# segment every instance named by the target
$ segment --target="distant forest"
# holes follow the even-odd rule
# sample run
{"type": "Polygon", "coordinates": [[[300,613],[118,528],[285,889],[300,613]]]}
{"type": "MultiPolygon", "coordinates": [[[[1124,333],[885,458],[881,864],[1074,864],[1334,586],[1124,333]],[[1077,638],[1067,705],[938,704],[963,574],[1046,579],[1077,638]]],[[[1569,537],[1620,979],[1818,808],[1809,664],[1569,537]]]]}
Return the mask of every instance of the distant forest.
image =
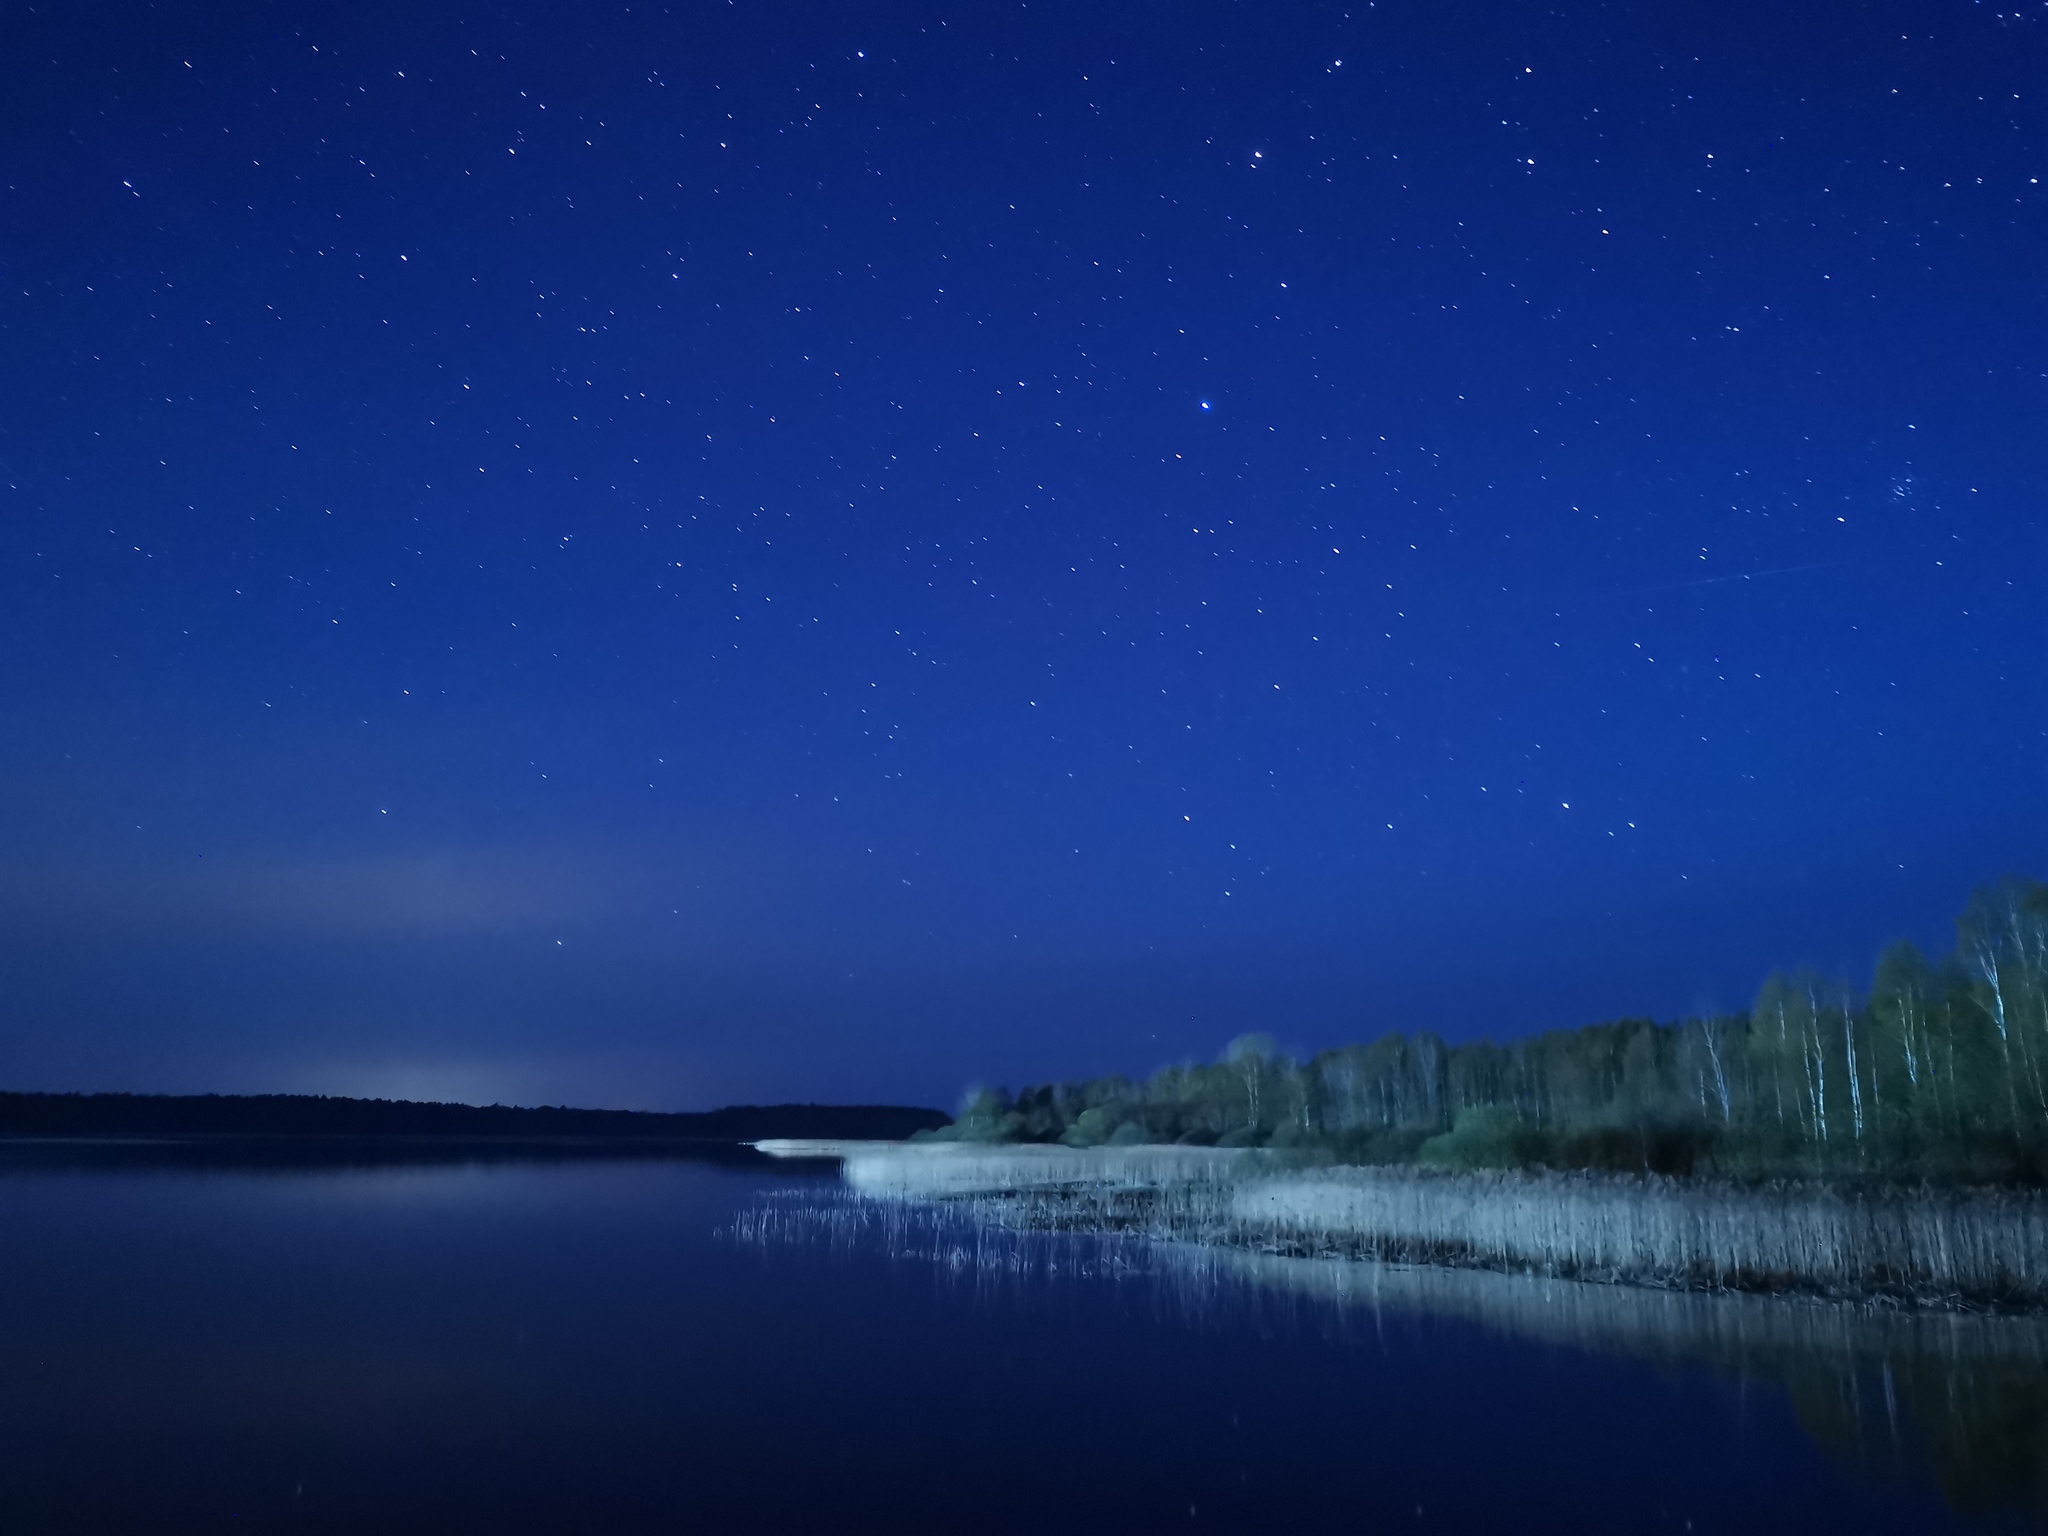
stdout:
{"type": "Polygon", "coordinates": [[[1450,1168],[1541,1166],[1712,1173],[1740,1178],[1807,1177],[2048,1183],[2048,885],[2014,878],[1977,890],[1957,923],[1957,948],[1935,963],[1906,941],[1883,953],[1867,993],[1812,972],[1771,975],[1747,1012],[1666,1023],[1634,1018],[1511,1041],[1450,1045],[1432,1033],[1394,1034],[1294,1061],[1262,1035],[1240,1037],[1217,1063],[1168,1066],[1141,1083],[1120,1077],[971,1093],[956,1124],[917,1139],[1048,1142],[1079,1146],[1169,1142],[1291,1149],[1305,1161],[1430,1164],[1450,1168]]]}
{"type": "Polygon", "coordinates": [[[671,1113],[543,1107],[488,1106],[299,1095],[200,1095],[0,1093],[0,1138],[109,1137],[370,1137],[430,1139],[571,1139],[613,1141],[691,1141],[736,1143],[773,1137],[898,1139],[948,1122],[939,1111],[907,1106],[786,1104],[732,1106],[707,1112],[671,1113]]]}

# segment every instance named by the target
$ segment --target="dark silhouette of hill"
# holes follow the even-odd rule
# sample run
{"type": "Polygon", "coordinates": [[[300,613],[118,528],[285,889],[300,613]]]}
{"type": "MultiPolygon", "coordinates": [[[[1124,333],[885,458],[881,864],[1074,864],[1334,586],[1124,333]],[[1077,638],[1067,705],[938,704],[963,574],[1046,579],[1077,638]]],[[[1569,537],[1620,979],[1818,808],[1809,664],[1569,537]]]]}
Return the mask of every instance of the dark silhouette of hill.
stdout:
{"type": "Polygon", "coordinates": [[[385,1137],[465,1140],[569,1140],[605,1142],[683,1141],[734,1144],[769,1138],[898,1139],[949,1123],[949,1117],[937,1110],[909,1106],[792,1104],[731,1106],[707,1112],[674,1113],[546,1107],[512,1107],[298,1095],[163,1095],[0,1092],[0,1137],[385,1137]]]}

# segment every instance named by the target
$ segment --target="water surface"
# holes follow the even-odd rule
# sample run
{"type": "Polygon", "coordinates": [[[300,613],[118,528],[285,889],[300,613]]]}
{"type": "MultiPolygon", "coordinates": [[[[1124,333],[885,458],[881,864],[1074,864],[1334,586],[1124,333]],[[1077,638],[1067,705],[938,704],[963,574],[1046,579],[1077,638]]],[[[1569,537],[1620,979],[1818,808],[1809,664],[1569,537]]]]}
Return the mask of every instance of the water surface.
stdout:
{"type": "Polygon", "coordinates": [[[1205,1259],[1128,1263],[1081,1246],[979,1264],[878,1228],[786,1221],[766,1242],[749,1212],[839,1209],[830,1173],[684,1161],[568,1161],[372,1167],[12,1166],[0,1174],[0,1523],[19,1531],[906,1531],[1401,1530],[1864,1532],[2027,1529],[2048,1420],[2037,1356],[1935,1349],[1877,1325],[1730,1324],[1726,1314],[1546,1302],[1538,1284],[1488,1276],[1440,1294],[1429,1277],[1205,1259]],[[1943,1391],[1981,1406],[1922,1424],[1943,1391]]]}

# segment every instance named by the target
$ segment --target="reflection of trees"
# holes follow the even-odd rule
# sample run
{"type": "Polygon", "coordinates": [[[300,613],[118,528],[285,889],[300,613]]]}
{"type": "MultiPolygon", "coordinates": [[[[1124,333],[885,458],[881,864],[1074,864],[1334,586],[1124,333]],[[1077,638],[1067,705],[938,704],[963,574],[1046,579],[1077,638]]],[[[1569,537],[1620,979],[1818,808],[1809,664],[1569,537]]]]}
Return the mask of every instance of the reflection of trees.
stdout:
{"type": "Polygon", "coordinates": [[[1932,1358],[1894,1360],[1876,1368],[1814,1361],[1787,1362],[1782,1378],[1801,1426],[1837,1460],[1870,1476],[1889,1476],[1923,1459],[1951,1506],[1971,1515],[2018,1509],[2048,1528],[2048,1375],[2037,1364],[1932,1358]]]}
{"type": "Polygon", "coordinates": [[[1954,1507],[1969,1514],[2018,1509],[2048,1528],[2048,1318],[1888,1309],[1768,1297],[1660,1291],[1487,1273],[1280,1258],[1212,1248],[1162,1249],[1165,1264],[1192,1306],[1219,1299],[1229,1281],[1321,1300],[1348,1316],[1406,1314],[1458,1319],[1518,1337],[1651,1361],[1668,1368],[1697,1365],[1785,1387],[1802,1426],[1837,1460],[1869,1476],[1892,1477],[1926,1468],[1954,1507]]]}
{"type": "Polygon", "coordinates": [[[1926,1439],[1930,1460],[1947,1498],[1958,1508],[1974,1514],[2015,1507],[2048,1527],[2048,1375],[2037,1363],[1905,1361],[1897,1371],[1901,1396],[1926,1439]]]}
{"type": "Polygon", "coordinates": [[[1093,1204],[1071,1225],[1049,1220],[1045,1203],[993,1198],[880,1198],[807,1192],[765,1203],[735,1220],[734,1236],[763,1244],[825,1242],[838,1249],[878,1248],[896,1259],[931,1264],[956,1282],[1018,1295],[1050,1282],[1111,1280],[1154,1286],[1167,1307],[1198,1323],[1274,1322],[1307,1306],[1337,1335],[1371,1339],[1402,1319],[1445,1319],[1540,1343],[1644,1361],[1668,1370],[1698,1367],[1785,1388],[1802,1428],[1840,1464],[1872,1478],[1932,1477],[1952,1506],[1967,1514],[2020,1511],[2048,1530],[2048,1317],[1930,1310],[1736,1293],[1653,1289],[1463,1269],[1285,1257],[1232,1246],[1155,1239],[1157,1210],[1133,1208],[1127,1224],[1106,1224],[1093,1204]]]}

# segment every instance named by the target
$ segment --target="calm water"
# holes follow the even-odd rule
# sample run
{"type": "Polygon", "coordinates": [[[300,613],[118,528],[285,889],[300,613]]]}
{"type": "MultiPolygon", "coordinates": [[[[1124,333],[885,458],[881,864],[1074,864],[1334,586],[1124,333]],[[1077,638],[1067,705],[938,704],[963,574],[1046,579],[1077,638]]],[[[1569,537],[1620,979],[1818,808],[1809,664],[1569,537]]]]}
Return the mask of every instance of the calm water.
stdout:
{"type": "Polygon", "coordinates": [[[1878,1532],[2032,1529],[2020,1512],[2048,1443],[2042,1370],[1962,1352],[1929,1365],[1902,1336],[1752,1322],[1757,1313],[1605,1311],[1547,1302],[1536,1284],[1480,1276],[1479,1290],[1417,1292],[1397,1273],[1369,1293],[1324,1265],[1257,1273],[1196,1265],[1120,1275],[932,1261],[930,1244],[825,1227],[764,1242],[734,1235],[736,1215],[833,1205],[829,1176],[681,1161],[285,1170],[16,1168],[0,1174],[0,1528],[10,1531],[1137,1531],[1168,1530],[1878,1532]],[[1937,1400],[1965,1406],[1929,1428],[1913,1416],[1937,1400]],[[1961,1515],[1950,1500],[2006,1505],[2003,1513],[1961,1515]]]}

